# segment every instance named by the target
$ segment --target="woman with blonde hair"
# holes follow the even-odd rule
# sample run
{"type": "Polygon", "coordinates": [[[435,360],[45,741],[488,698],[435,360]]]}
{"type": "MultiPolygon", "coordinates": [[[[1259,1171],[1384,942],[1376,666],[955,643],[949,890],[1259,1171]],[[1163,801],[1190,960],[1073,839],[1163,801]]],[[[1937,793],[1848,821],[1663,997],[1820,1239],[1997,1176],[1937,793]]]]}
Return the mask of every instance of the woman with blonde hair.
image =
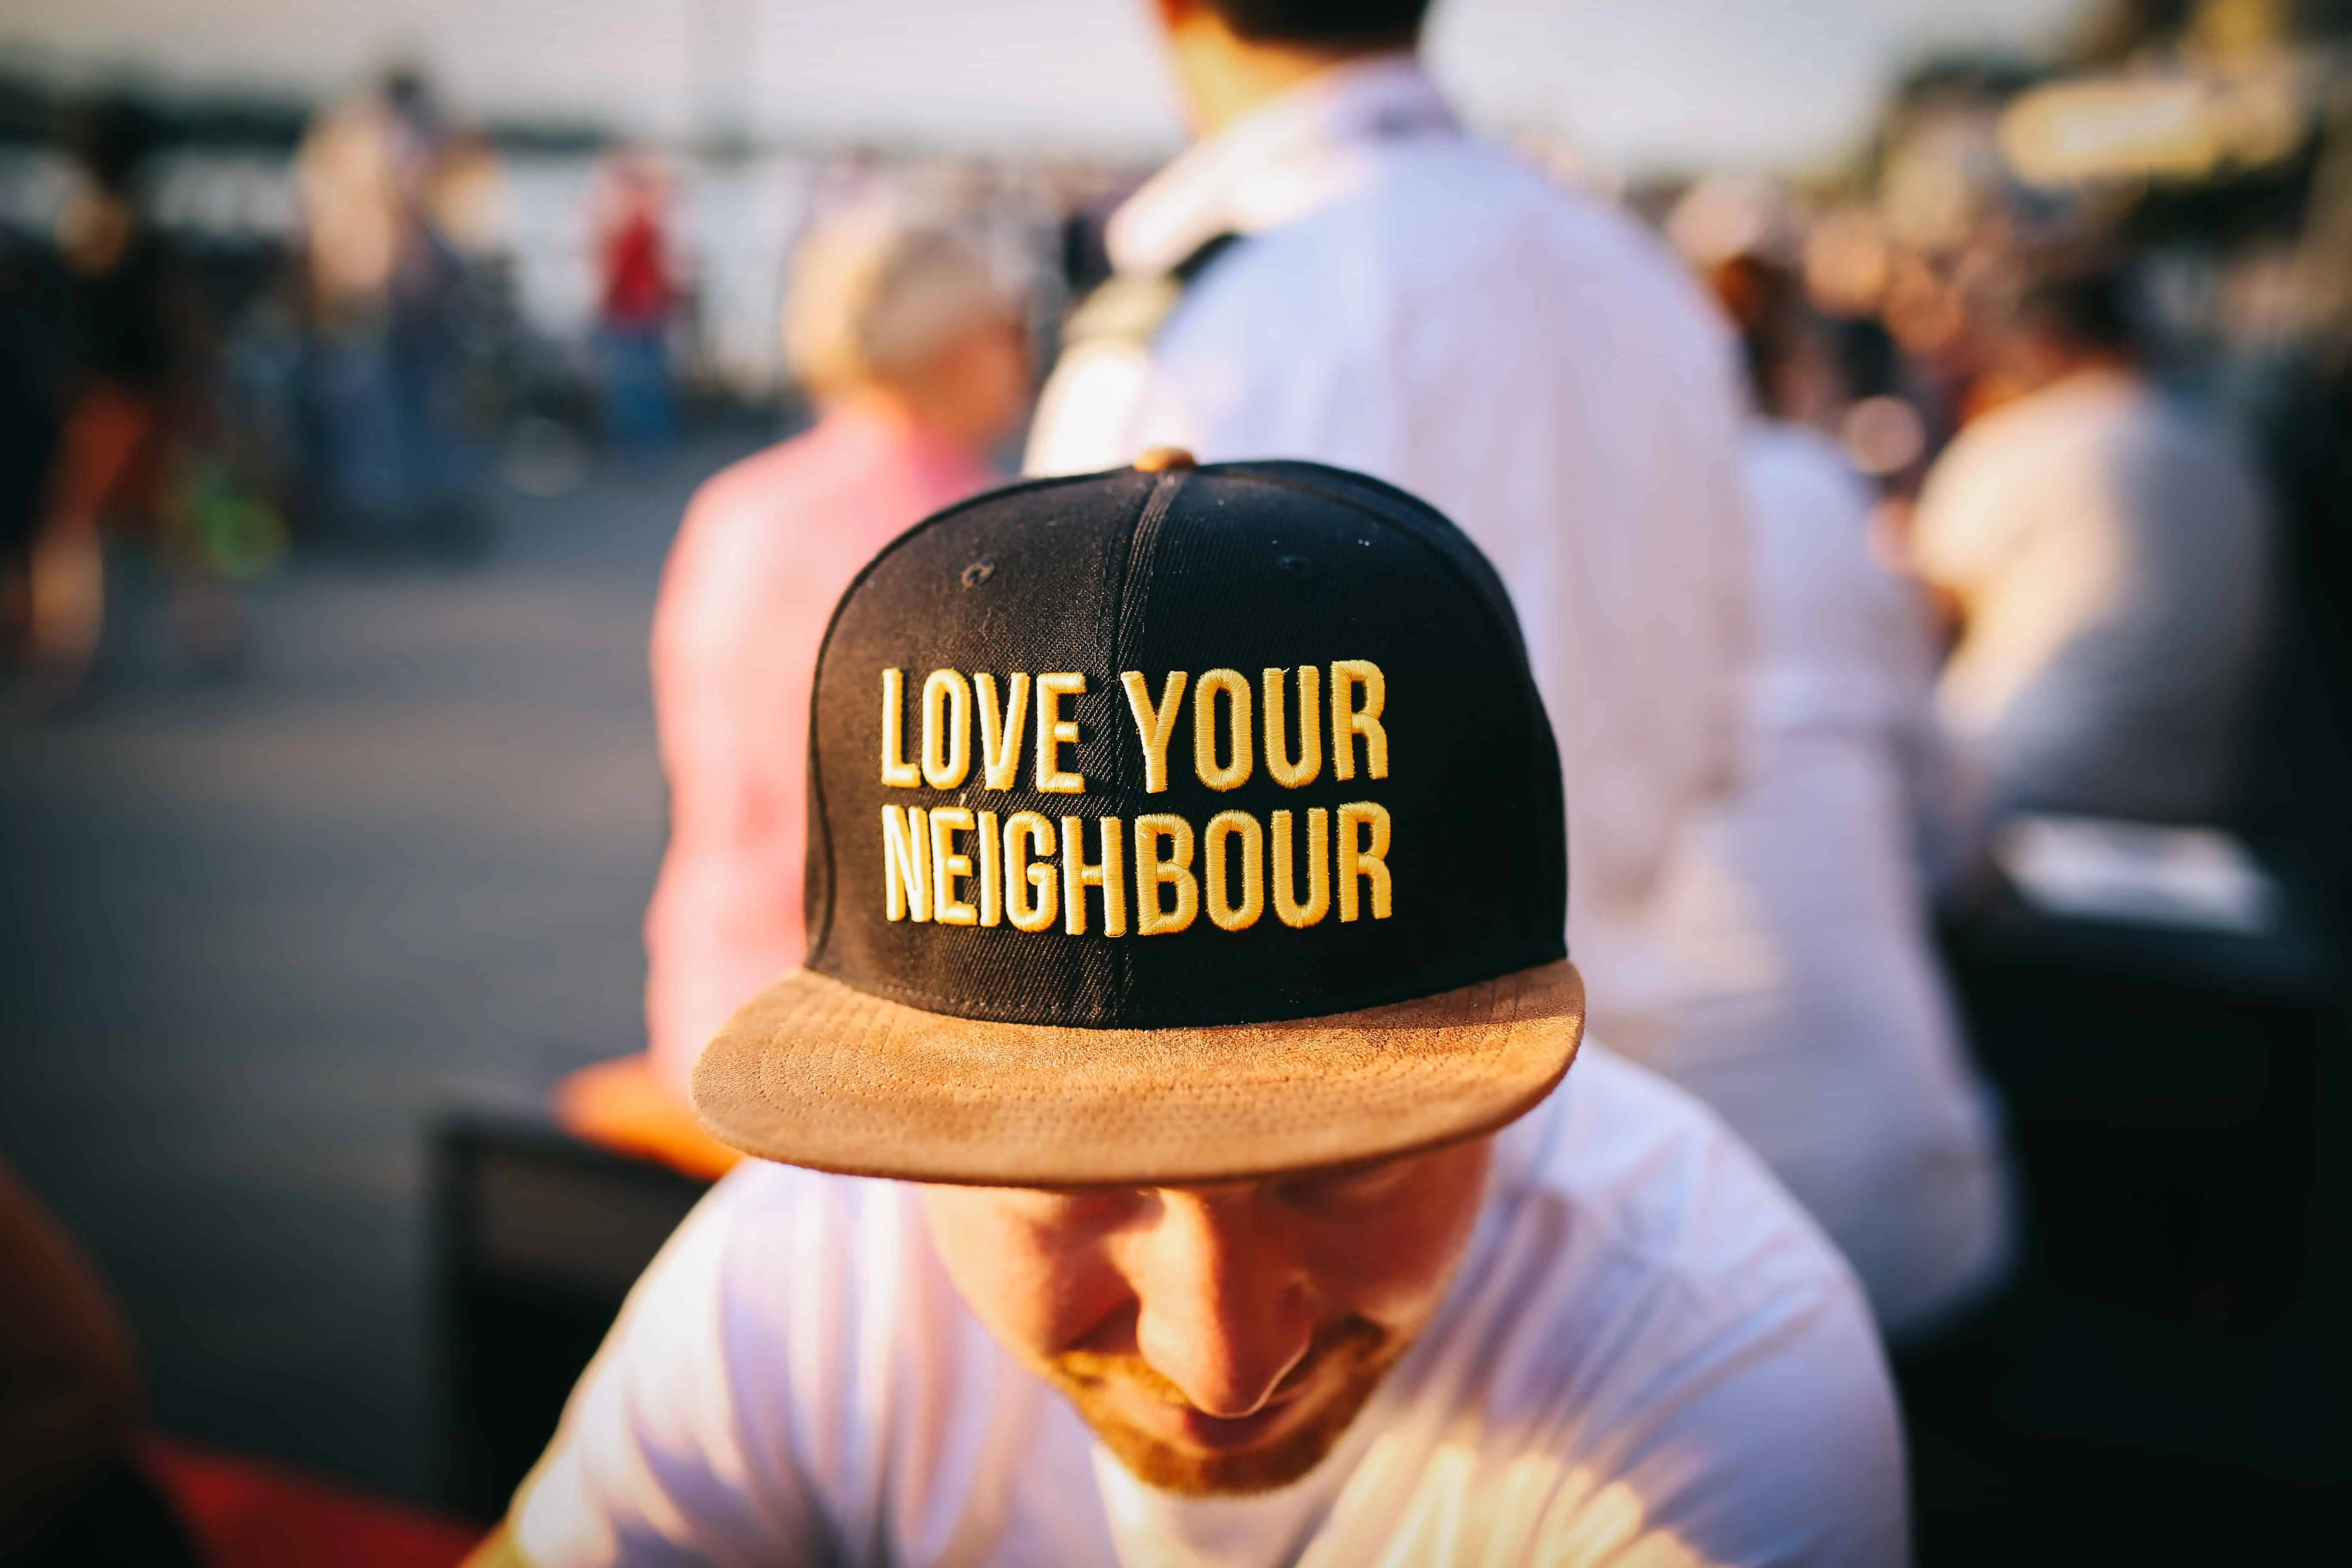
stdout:
{"type": "Polygon", "coordinates": [[[798,257],[784,317],[786,357],[820,412],[813,429],[721,470],[690,501],[665,574],[651,640],[655,698],[673,833],[646,921],[648,1053],[577,1073],[558,1089],[558,1117],[585,1137],[712,1173],[734,1157],[701,1134],[686,1106],[687,1079],[704,1043],[740,1003],[802,959],[805,704],[821,638],[835,603],[858,569],[900,531],[995,480],[986,455],[1024,420],[1033,379],[1019,314],[975,243],[954,226],[870,204],[820,226],[798,257]]]}

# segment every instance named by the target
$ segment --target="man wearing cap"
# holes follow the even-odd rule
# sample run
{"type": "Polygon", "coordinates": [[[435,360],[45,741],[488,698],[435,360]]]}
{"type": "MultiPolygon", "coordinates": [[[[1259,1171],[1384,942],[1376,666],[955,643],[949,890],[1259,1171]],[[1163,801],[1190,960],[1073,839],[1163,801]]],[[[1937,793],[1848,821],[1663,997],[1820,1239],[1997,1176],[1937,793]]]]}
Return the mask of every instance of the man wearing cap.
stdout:
{"type": "Polygon", "coordinates": [[[754,1155],[698,1207],[640,1283],[483,1561],[534,1563],[1172,1564],[1898,1563],[1906,1553],[1900,1436],[1884,1366],[1853,1277],[1750,1155],[1679,1092],[1580,1043],[1583,983],[1560,942],[1568,876],[1558,759],[1508,600],[1478,551],[1432,509],[1371,479],[1303,462],[1202,467],[1163,452],[1133,469],[1010,487],[937,515],[885,550],[844,597],[820,656],[810,719],[809,958],[734,1016],[697,1066],[696,1106],[713,1134],[754,1155]]]}
{"type": "Polygon", "coordinates": [[[1737,349],[1724,323],[1666,248],[1623,215],[1463,128],[1416,56],[1428,0],[1150,0],[1196,142],[1112,215],[1105,237],[1115,275],[1075,316],[1038,410],[1025,467],[1037,475],[1099,470],[1160,444],[1187,447],[1204,460],[1307,458],[1373,474],[1439,506],[1487,555],[1513,598],[1566,769],[1575,863],[1570,929],[1592,972],[1592,1016],[1601,1037],[1627,1045],[1671,1027],[1687,1001],[1720,987],[1712,955],[1674,942],[1668,917],[1685,898],[1670,851],[1731,784],[1748,616],[1737,349]]]}

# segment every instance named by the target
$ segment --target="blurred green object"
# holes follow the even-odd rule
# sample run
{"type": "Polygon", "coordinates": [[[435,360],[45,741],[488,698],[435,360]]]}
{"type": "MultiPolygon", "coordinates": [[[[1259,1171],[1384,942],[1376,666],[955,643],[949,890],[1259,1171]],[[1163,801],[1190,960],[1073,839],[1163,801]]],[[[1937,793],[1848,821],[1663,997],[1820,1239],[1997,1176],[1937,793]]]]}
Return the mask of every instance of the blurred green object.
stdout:
{"type": "Polygon", "coordinates": [[[228,581],[249,581],[267,574],[281,563],[288,545],[288,528],[276,506],[244,482],[229,465],[212,454],[199,454],[189,458],[176,476],[168,499],[168,521],[176,540],[212,574],[228,581]]]}

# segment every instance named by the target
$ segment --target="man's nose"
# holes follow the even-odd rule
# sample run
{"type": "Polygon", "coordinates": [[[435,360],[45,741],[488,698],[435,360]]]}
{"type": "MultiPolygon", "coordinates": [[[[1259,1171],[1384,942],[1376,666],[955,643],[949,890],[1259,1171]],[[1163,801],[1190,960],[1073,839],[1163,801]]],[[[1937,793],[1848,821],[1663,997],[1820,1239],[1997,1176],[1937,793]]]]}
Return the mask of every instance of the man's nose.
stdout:
{"type": "Polygon", "coordinates": [[[1138,1348],[1149,1364],[1178,1387],[1196,1410],[1230,1420],[1255,1414],[1310,1348],[1316,1319],[1307,1283],[1280,1224],[1258,1213],[1247,1197],[1174,1192],[1163,1194],[1158,1219],[1134,1241],[1129,1271],[1139,1300],[1138,1348]]]}

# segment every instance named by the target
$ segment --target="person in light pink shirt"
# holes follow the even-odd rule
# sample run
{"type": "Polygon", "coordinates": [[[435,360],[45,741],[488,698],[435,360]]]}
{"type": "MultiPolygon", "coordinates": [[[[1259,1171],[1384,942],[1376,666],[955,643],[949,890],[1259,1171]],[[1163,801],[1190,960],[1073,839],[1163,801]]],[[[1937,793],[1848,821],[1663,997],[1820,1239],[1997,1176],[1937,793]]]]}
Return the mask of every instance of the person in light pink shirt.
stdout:
{"type": "Polygon", "coordinates": [[[955,230],[865,208],[822,227],[802,252],[785,316],[787,357],[823,412],[809,432],[736,463],[706,482],[690,502],[665,572],[652,634],[653,689],[672,813],[672,837],[646,920],[648,1055],[585,1069],[558,1089],[557,1114],[573,1131],[707,1173],[729,1163],[727,1152],[703,1139],[686,1108],[687,1080],[701,1047],[739,1004],[802,959],[807,699],[820,642],[835,605],[857,571],[899,531],[994,481],[984,454],[1016,430],[1026,411],[1032,373],[1017,316],[979,253],[955,230]]]}

